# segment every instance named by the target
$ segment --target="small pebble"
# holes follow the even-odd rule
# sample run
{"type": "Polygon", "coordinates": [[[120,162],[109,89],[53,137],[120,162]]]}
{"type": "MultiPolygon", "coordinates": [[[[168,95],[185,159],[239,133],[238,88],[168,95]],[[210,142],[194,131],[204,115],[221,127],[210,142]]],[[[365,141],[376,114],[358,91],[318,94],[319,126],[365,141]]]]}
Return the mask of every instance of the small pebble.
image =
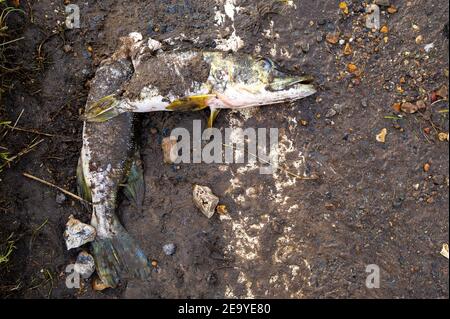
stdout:
{"type": "Polygon", "coordinates": [[[430,43],[424,46],[424,48],[425,52],[428,53],[434,48],[434,43],[430,43]]]}
{"type": "Polygon", "coordinates": [[[373,2],[377,5],[386,7],[390,6],[390,0],[376,0],[373,2]]]}
{"type": "Polygon", "coordinates": [[[334,117],[337,113],[337,111],[332,108],[330,108],[325,115],[326,118],[330,118],[334,117]]]}
{"type": "Polygon", "coordinates": [[[83,278],[86,279],[88,278],[94,273],[95,269],[95,265],[94,258],[88,253],[84,251],[83,251],[81,252],[80,252],[77,258],[76,262],[74,266],[74,270],[83,278]]]}
{"type": "Polygon", "coordinates": [[[301,48],[303,52],[304,53],[308,53],[310,49],[310,47],[309,43],[303,43],[301,44],[301,48]]]}
{"type": "Polygon", "coordinates": [[[213,194],[211,189],[206,186],[194,185],[193,192],[193,200],[195,205],[207,218],[211,218],[214,214],[217,206],[219,202],[219,198],[213,194]]]}
{"type": "Polygon", "coordinates": [[[163,152],[163,162],[167,164],[171,164],[175,162],[177,158],[178,157],[176,152],[177,148],[176,149],[177,142],[177,138],[173,136],[169,136],[162,139],[161,147],[163,152]]]}
{"type": "Polygon", "coordinates": [[[319,43],[323,41],[323,36],[324,35],[320,34],[316,36],[316,41],[319,43]]]}
{"type": "Polygon", "coordinates": [[[164,245],[163,248],[164,253],[168,256],[171,256],[175,254],[176,250],[176,245],[172,243],[171,243],[164,245]]]}
{"type": "Polygon", "coordinates": [[[404,200],[404,198],[403,197],[400,197],[396,198],[393,202],[392,206],[394,207],[392,208],[399,208],[401,207],[404,200]]]}
{"type": "Polygon", "coordinates": [[[56,197],[56,202],[59,204],[63,204],[66,199],[66,196],[62,193],[58,193],[56,197]]]}
{"type": "Polygon", "coordinates": [[[366,11],[368,13],[366,17],[366,28],[378,30],[380,27],[380,10],[377,4],[372,4],[367,6],[366,11]]]}
{"type": "Polygon", "coordinates": [[[383,128],[377,136],[376,134],[376,140],[381,143],[385,143],[387,134],[387,129],[385,128],[383,128]]]}
{"type": "Polygon", "coordinates": [[[92,282],[92,286],[93,290],[98,291],[102,291],[110,287],[103,283],[100,278],[95,278],[92,282]]]}
{"type": "Polygon", "coordinates": [[[64,233],[64,237],[68,251],[73,248],[77,248],[85,244],[94,240],[96,236],[96,229],[90,225],[85,224],[76,219],[71,215],[66,225],[66,229],[64,233]]]}
{"type": "Polygon", "coordinates": [[[72,45],[71,47],[69,44],[67,44],[63,46],[63,49],[65,53],[69,53],[73,51],[72,45]]]}
{"type": "Polygon", "coordinates": [[[415,40],[416,44],[421,44],[423,41],[423,37],[422,35],[418,35],[415,40]]]}

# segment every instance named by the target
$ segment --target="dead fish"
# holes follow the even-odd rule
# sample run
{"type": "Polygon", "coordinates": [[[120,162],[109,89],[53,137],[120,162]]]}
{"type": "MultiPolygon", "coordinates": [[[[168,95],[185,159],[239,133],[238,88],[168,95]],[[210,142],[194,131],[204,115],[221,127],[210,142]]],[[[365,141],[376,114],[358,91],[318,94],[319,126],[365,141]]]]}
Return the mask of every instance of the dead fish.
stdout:
{"type": "MultiPolygon", "coordinates": [[[[143,192],[144,185],[142,175],[137,174],[137,170],[133,161],[135,150],[133,138],[134,134],[134,113],[124,113],[107,122],[99,123],[85,122],[83,130],[83,143],[77,171],[77,178],[80,195],[87,200],[92,202],[92,214],[91,225],[96,228],[96,236],[92,244],[92,251],[98,274],[102,282],[109,287],[116,287],[123,278],[148,278],[151,270],[151,265],[141,249],[121,224],[116,214],[118,189],[124,183],[128,183],[126,189],[135,196],[139,192],[143,192]]],[[[102,62],[92,81],[87,103],[89,105],[104,96],[115,92],[126,81],[132,76],[134,70],[129,55],[129,47],[137,41],[132,35],[122,39],[123,45],[112,57],[102,62]]]]}
{"type": "Polygon", "coordinates": [[[133,77],[125,84],[120,93],[103,97],[89,106],[83,117],[86,121],[97,122],[103,122],[125,112],[180,111],[196,111],[209,107],[211,112],[207,126],[211,127],[220,109],[237,109],[249,107],[283,103],[297,100],[315,94],[315,90],[312,77],[307,75],[295,75],[282,71],[280,67],[269,58],[255,58],[249,55],[240,53],[210,52],[175,52],[169,53],[157,51],[156,55],[148,52],[161,47],[155,44],[155,40],[150,39],[147,45],[143,40],[134,46],[133,61],[135,71],[133,77]]]}

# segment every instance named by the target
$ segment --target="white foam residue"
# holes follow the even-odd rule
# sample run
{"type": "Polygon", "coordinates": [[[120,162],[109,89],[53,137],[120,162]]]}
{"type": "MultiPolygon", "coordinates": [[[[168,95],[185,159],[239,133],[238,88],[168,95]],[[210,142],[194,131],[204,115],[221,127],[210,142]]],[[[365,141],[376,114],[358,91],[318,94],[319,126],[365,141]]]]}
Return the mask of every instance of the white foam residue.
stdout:
{"type": "Polygon", "coordinates": [[[295,10],[297,7],[297,6],[294,2],[293,0],[288,0],[284,2],[286,3],[286,5],[294,8],[295,10]]]}
{"type": "Polygon", "coordinates": [[[223,51],[228,51],[230,50],[235,52],[237,51],[244,46],[244,42],[243,41],[240,37],[236,35],[236,30],[234,30],[232,34],[229,38],[225,39],[217,39],[216,41],[217,45],[216,48],[223,51]]]}
{"type": "Polygon", "coordinates": [[[231,28],[233,30],[231,35],[226,39],[215,39],[216,45],[217,50],[228,51],[230,50],[235,52],[244,46],[244,41],[236,34],[236,30],[234,24],[235,14],[240,11],[240,7],[236,6],[235,0],[225,0],[224,7],[225,14],[218,10],[215,13],[215,21],[218,26],[222,25],[225,21],[227,16],[232,22],[231,28]]]}
{"type": "Polygon", "coordinates": [[[226,15],[220,11],[218,9],[216,12],[215,10],[215,15],[214,20],[216,25],[218,26],[222,25],[225,21],[226,15]]]}
{"type": "Polygon", "coordinates": [[[269,52],[272,57],[275,57],[277,54],[277,46],[275,43],[272,48],[270,50],[270,52],[269,52]]]}
{"type": "Polygon", "coordinates": [[[235,0],[226,0],[224,5],[224,9],[227,16],[233,21],[234,21],[234,16],[236,9],[238,12],[239,8],[236,8],[235,4],[235,0]]]}
{"type": "Polygon", "coordinates": [[[227,247],[228,251],[232,252],[236,255],[242,259],[247,261],[254,260],[258,257],[258,253],[260,245],[259,239],[259,235],[252,236],[247,233],[246,228],[246,224],[243,219],[238,220],[231,220],[231,226],[234,237],[231,243],[227,247]]]}

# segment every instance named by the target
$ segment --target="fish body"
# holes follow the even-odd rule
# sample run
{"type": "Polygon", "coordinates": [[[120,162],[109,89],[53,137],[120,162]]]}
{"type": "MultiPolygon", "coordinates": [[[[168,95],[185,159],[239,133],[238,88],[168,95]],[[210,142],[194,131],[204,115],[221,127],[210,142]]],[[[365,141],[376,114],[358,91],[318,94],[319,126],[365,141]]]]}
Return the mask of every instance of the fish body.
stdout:
{"type": "Polygon", "coordinates": [[[311,76],[294,75],[284,72],[270,59],[255,58],[250,55],[241,53],[211,52],[164,52],[143,58],[139,55],[135,56],[133,61],[135,69],[133,76],[123,87],[120,95],[107,96],[92,104],[85,114],[86,121],[104,121],[125,112],[180,111],[194,111],[210,107],[212,115],[222,109],[236,109],[294,101],[316,93],[311,76]]]}
{"type": "MultiPolygon", "coordinates": [[[[148,261],[142,251],[120,223],[116,214],[117,204],[117,196],[120,185],[126,177],[130,161],[134,151],[134,115],[130,113],[124,113],[108,121],[100,123],[94,122],[85,122],[83,129],[83,144],[77,173],[78,177],[79,191],[84,198],[92,202],[92,216],[91,223],[96,229],[96,238],[92,244],[92,248],[98,274],[103,283],[114,288],[124,276],[145,278],[150,272],[148,261]]],[[[122,52],[103,62],[97,70],[94,78],[91,83],[90,91],[86,105],[116,91],[126,81],[132,76],[134,70],[131,60],[127,58],[125,52],[122,52]]]]}

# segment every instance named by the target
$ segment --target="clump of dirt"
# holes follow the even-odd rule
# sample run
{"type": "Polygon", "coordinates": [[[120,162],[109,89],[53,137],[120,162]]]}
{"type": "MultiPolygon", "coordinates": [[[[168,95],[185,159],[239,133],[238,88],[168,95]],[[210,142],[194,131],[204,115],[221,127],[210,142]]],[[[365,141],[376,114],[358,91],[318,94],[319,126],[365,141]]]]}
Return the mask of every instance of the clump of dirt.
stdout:
{"type": "Polygon", "coordinates": [[[144,88],[152,89],[156,89],[160,96],[169,96],[182,97],[193,88],[193,83],[204,83],[208,80],[210,65],[205,61],[201,52],[182,52],[178,53],[161,54],[155,57],[149,59],[143,63],[136,69],[132,78],[124,86],[125,96],[131,99],[139,97],[144,88]]]}

